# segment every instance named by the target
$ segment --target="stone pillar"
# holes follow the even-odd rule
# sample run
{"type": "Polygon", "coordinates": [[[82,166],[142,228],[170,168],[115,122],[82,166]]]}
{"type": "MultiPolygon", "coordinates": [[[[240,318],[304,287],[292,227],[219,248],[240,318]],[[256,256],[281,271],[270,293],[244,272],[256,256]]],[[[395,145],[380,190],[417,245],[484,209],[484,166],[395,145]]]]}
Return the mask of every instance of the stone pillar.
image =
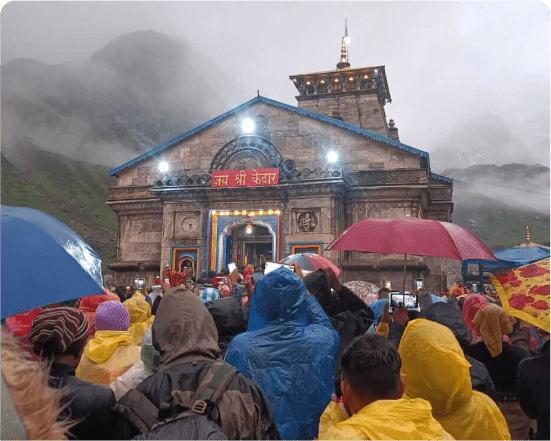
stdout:
{"type": "Polygon", "coordinates": [[[398,142],[400,142],[398,131],[398,129],[399,128],[395,127],[395,123],[393,119],[392,118],[389,122],[389,132],[390,138],[398,142]]]}

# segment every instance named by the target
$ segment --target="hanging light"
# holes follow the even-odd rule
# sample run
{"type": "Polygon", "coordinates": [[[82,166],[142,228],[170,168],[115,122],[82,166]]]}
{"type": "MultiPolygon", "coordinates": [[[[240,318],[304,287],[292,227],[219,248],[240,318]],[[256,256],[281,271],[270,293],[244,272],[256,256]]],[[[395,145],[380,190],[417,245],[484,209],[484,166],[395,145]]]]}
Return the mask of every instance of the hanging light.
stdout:
{"type": "Polygon", "coordinates": [[[250,225],[247,225],[245,229],[247,234],[252,234],[253,230],[253,226],[249,224],[250,225]]]}
{"type": "Polygon", "coordinates": [[[253,133],[255,129],[255,125],[254,121],[250,118],[246,118],[242,120],[241,125],[242,131],[245,133],[253,133]]]}
{"type": "Polygon", "coordinates": [[[330,151],[327,155],[327,160],[329,163],[333,163],[337,162],[339,157],[338,153],[334,151],[330,151]]]}
{"type": "Polygon", "coordinates": [[[276,215],[280,215],[281,211],[280,213],[280,210],[276,210],[275,213],[276,215]]]}
{"type": "Polygon", "coordinates": [[[162,173],[167,173],[169,169],[169,164],[165,161],[163,161],[159,163],[159,171],[162,173]]]}

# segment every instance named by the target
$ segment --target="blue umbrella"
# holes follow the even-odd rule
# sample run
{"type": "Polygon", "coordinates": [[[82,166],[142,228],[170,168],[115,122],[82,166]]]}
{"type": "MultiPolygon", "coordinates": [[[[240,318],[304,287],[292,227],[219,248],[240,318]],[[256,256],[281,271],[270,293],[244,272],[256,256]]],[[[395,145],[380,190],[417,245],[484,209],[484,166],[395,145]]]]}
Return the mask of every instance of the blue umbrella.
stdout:
{"type": "Polygon", "coordinates": [[[33,308],[75,299],[80,297],[103,293],[103,284],[100,257],[80,236],[62,222],[41,211],[25,207],[13,207],[1,205],[1,319],[33,308]]]}

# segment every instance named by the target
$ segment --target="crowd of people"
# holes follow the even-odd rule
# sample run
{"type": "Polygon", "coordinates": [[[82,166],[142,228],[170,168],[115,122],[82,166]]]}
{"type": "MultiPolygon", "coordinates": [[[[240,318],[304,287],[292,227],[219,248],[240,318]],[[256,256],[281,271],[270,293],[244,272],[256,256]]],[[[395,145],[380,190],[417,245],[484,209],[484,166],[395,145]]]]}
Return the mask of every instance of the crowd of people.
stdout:
{"type": "Polygon", "coordinates": [[[426,295],[420,308],[389,307],[389,289],[382,288],[376,297],[362,298],[341,282],[329,268],[306,274],[296,265],[293,269],[280,268],[258,278],[251,267],[184,282],[174,286],[158,277],[147,293],[130,287],[109,287],[101,294],[58,305],[34,309],[6,319],[2,334],[2,436],[11,439],[476,439],[549,439],[549,334],[508,315],[496,300],[483,294],[467,294],[459,300],[426,295]]]}

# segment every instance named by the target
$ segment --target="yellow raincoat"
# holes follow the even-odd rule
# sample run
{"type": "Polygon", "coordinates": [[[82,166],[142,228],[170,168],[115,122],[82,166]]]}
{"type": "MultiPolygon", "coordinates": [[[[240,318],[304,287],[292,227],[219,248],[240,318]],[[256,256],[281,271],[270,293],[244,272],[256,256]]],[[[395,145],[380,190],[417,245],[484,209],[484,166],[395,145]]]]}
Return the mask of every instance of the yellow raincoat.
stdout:
{"type": "Polygon", "coordinates": [[[132,339],[132,344],[140,346],[144,333],[151,327],[154,318],[151,314],[151,306],[145,301],[144,297],[140,291],[136,291],[132,297],[123,303],[129,311],[130,317],[130,324],[128,330],[130,332],[132,339]]]}
{"type": "Polygon", "coordinates": [[[451,330],[440,324],[422,319],[418,319],[409,323],[401,339],[399,350],[402,360],[401,377],[405,384],[405,397],[426,399],[432,406],[432,414],[453,437],[459,440],[467,439],[474,440],[511,440],[506,420],[493,400],[483,393],[473,390],[469,371],[470,365],[465,358],[461,348],[451,330]]]}
{"type": "Polygon", "coordinates": [[[319,439],[336,440],[360,439],[365,440],[450,440],[455,439],[431,416],[431,406],[427,401],[420,399],[409,400],[404,398],[396,400],[378,400],[365,407],[348,419],[344,417],[343,413],[335,402],[331,402],[320,418],[319,439]]]}
{"type": "Polygon", "coordinates": [[[140,359],[141,348],[131,344],[131,334],[127,331],[96,331],[94,338],[89,341],[84,349],[84,353],[78,366],[75,373],[77,377],[91,382],[97,384],[108,386],[119,376],[126,372],[132,365],[140,359]]]}

